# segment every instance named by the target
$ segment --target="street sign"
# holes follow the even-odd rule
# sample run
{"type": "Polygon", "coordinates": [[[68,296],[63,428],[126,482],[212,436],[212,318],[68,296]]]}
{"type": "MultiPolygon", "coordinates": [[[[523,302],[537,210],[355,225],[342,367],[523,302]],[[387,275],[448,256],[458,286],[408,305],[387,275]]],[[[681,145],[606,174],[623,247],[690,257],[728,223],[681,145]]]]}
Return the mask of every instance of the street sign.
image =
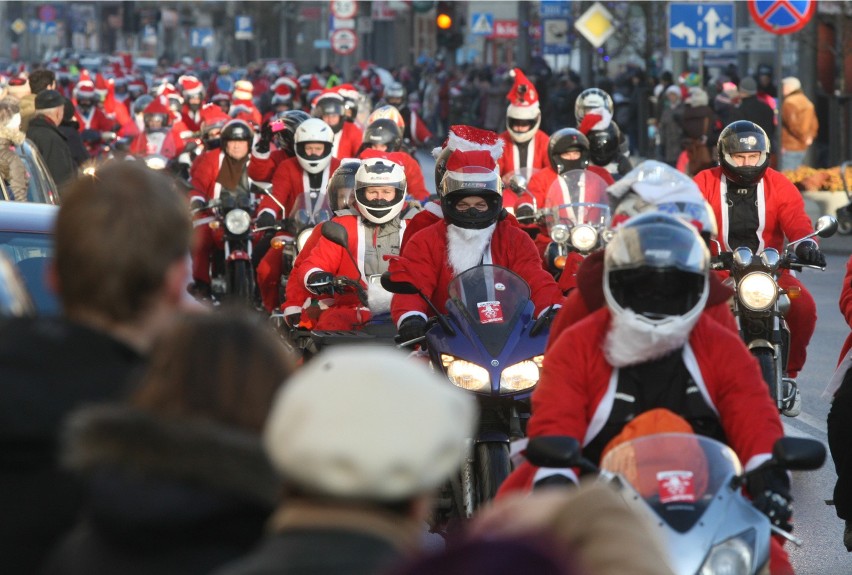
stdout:
{"type": "Polygon", "coordinates": [[[471,26],[470,31],[471,35],[489,36],[494,33],[494,21],[492,13],[473,13],[471,17],[471,26]]]}
{"type": "Polygon", "coordinates": [[[519,29],[517,20],[495,20],[494,25],[494,33],[489,37],[496,39],[517,39],[519,36],[519,29]]]}
{"type": "Polygon", "coordinates": [[[718,50],[729,51],[734,49],[734,7],[732,3],[691,3],[669,3],[669,50],[718,50]]]}
{"type": "Polygon", "coordinates": [[[22,19],[18,18],[10,25],[12,31],[19,35],[24,33],[27,29],[27,25],[22,19]]]}
{"type": "Polygon", "coordinates": [[[781,35],[795,32],[801,30],[809,21],[814,14],[817,2],[813,0],[749,0],[748,5],[752,17],[760,27],[772,33],[781,35]]]}
{"type": "Polygon", "coordinates": [[[41,36],[55,36],[57,33],[57,23],[54,21],[43,21],[39,23],[37,33],[41,36]]]}
{"type": "Polygon", "coordinates": [[[238,15],[235,20],[235,38],[238,40],[253,40],[253,28],[252,17],[247,15],[238,15]]]}
{"type": "Polygon", "coordinates": [[[542,21],[542,27],[543,53],[556,55],[561,54],[570,54],[569,31],[569,21],[566,19],[546,19],[542,21]]]}
{"type": "Polygon", "coordinates": [[[341,19],[333,16],[331,29],[333,30],[347,28],[352,29],[356,28],[356,19],[341,19]]]}
{"type": "Polygon", "coordinates": [[[615,31],[612,14],[599,2],[595,2],[575,23],[575,28],[596,48],[602,46],[606,41],[615,31]]]}
{"type": "Polygon", "coordinates": [[[205,48],[213,45],[213,32],[212,28],[208,28],[191,28],[190,33],[191,47],[196,48],[205,48]]]}
{"type": "Polygon", "coordinates": [[[765,30],[758,28],[740,28],[736,30],[736,49],[740,52],[775,52],[775,36],[765,30]]]}
{"type": "Polygon", "coordinates": [[[566,0],[542,0],[539,5],[539,14],[541,19],[562,19],[569,18],[571,14],[569,2],[566,0]]]}
{"type": "Polygon", "coordinates": [[[331,11],[334,17],[341,19],[353,19],[357,14],[358,8],[357,1],[351,0],[333,0],[331,3],[331,11]]]}
{"type": "Polygon", "coordinates": [[[334,52],[340,55],[347,55],[353,53],[356,49],[358,40],[355,32],[351,29],[340,29],[333,32],[330,39],[332,48],[334,52]]]}
{"type": "Polygon", "coordinates": [[[331,49],[331,42],[326,39],[315,39],[313,42],[314,49],[331,49]]]}

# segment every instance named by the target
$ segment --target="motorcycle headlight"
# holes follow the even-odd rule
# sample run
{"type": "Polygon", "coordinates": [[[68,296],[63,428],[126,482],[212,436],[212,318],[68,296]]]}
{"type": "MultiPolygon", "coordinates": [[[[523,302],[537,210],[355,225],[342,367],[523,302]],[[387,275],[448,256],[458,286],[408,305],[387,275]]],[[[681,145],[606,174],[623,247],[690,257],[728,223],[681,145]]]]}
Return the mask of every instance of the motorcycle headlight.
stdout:
{"type": "Polygon", "coordinates": [[[491,388],[490,381],[490,377],[486,369],[473,363],[459,359],[447,354],[441,354],[442,363],[448,378],[456,386],[469,391],[480,392],[490,392],[491,388]]]}
{"type": "Polygon", "coordinates": [[[145,159],[145,163],[147,167],[153,170],[164,170],[167,166],[167,159],[161,156],[150,156],[145,159]]]}
{"type": "Polygon", "coordinates": [[[313,230],[313,227],[310,227],[303,230],[299,233],[296,240],[297,252],[301,252],[304,246],[307,242],[313,230]]]}
{"type": "Polygon", "coordinates": [[[559,243],[564,243],[568,241],[570,236],[568,227],[563,224],[557,224],[552,227],[550,231],[550,236],[553,241],[559,243]]]}
{"type": "Polygon", "coordinates": [[[740,281],[737,287],[737,291],[741,302],[747,309],[758,312],[765,311],[769,309],[774,303],[777,296],[778,290],[776,282],[769,274],[762,272],[753,272],[745,275],[740,281]]]}
{"type": "Polygon", "coordinates": [[[538,383],[543,357],[543,355],[511,365],[503,370],[501,374],[500,389],[501,393],[513,393],[526,390],[532,388],[538,383]]]}
{"type": "Polygon", "coordinates": [[[247,232],[251,224],[251,217],[245,210],[239,209],[233,209],[228,212],[225,217],[225,228],[231,233],[235,235],[240,235],[247,232]]]}
{"type": "Polygon", "coordinates": [[[588,251],[594,248],[597,243],[598,236],[597,232],[593,227],[585,225],[581,225],[573,227],[570,234],[571,243],[575,248],[581,251],[588,251]]]}
{"type": "Polygon", "coordinates": [[[753,550],[755,535],[754,530],[750,530],[716,545],[712,548],[697,575],[747,575],[752,573],[753,550]]]}

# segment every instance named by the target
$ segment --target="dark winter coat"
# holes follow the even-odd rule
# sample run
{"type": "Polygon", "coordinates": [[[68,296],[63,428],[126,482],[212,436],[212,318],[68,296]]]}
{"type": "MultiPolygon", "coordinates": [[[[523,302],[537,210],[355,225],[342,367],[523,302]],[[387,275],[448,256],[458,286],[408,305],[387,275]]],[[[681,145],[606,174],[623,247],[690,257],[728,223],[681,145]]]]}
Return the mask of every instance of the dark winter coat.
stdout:
{"type": "Polygon", "coordinates": [[[73,179],[76,172],[76,166],[66,138],[52,121],[42,115],[37,115],[30,121],[26,137],[31,140],[39,151],[55,183],[60,186],[73,179]]]}
{"type": "Polygon", "coordinates": [[[775,130],[775,120],[774,113],[771,107],[754,96],[743,97],[736,111],[732,116],[736,116],[736,120],[745,120],[753,122],[759,125],[766,133],[770,140],[774,142],[775,130]]]}
{"type": "Polygon", "coordinates": [[[0,555],[5,573],[34,573],[47,552],[74,523],[82,501],[81,489],[68,473],[61,471],[57,463],[58,440],[62,421],[73,410],[85,403],[117,400],[126,394],[133,375],[143,364],[143,357],[128,346],[104,333],[58,318],[22,318],[5,320],[0,325],[0,487],[0,555]]]}
{"type": "Polygon", "coordinates": [[[48,559],[43,575],[118,573],[125,575],[202,575],[247,553],[259,540],[279,490],[279,481],[262,451],[259,436],[209,421],[167,417],[122,405],[103,405],[77,411],[69,420],[63,462],[84,478],[89,498],[80,521],[48,559]]]}

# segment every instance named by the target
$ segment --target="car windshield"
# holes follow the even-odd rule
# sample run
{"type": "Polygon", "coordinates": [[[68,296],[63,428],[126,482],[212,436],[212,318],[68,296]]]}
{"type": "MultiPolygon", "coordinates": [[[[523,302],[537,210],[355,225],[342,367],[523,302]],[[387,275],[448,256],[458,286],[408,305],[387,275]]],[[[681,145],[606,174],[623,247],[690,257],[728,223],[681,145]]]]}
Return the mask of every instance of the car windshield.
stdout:
{"type": "Polygon", "coordinates": [[[39,314],[44,315],[57,315],[60,311],[58,301],[55,295],[47,288],[46,275],[47,268],[52,260],[54,250],[52,236],[45,234],[14,232],[0,232],[0,249],[10,260],[16,264],[25,282],[39,314]]]}
{"type": "MultiPolygon", "coordinates": [[[[20,146],[14,149],[24,164],[28,176],[27,201],[36,203],[59,204],[59,198],[55,191],[56,187],[41,158],[31,142],[26,141],[20,146]]],[[[8,181],[3,181],[3,185],[6,189],[6,196],[11,199],[13,194],[8,181]]]]}

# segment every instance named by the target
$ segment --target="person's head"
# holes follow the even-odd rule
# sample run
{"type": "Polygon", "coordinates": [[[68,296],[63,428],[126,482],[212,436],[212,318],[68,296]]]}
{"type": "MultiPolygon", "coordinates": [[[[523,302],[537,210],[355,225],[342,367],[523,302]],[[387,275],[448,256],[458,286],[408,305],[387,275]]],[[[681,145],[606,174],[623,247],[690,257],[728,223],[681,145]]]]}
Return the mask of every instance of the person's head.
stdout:
{"type": "Polygon", "coordinates": [[[611,118],[614,111],[614,106],[612,98],[607,92],[600,88],[588,88],[580,93],[575,102],[575,117],[578,124],[581,123],[586,114],[594,110],[602,108],[608,111],[611,118]]]}
{"type": "Polygon", "coordinates": [[[768,64],[760,64],[757,69],[757,80],[760,88],[764,89],[768,88],[772,86],[773,76],[773,67],[768,64]]]}
{"type": "Polygon", "coordinates": [[[31,92],[36,95],[47,89],[56,89],[56,76],[54,71],[44,68],[35,70],[30,74],[28,79],[29,81],[31,92]]]}
{"type": "Polygon", "coordinates": [[[346,209],[349,205],[356,186],[356,175],[361,165],[361,161],[357,159],[344,159],[329,179],[327,190],[328,198],[331,209],[336,211],[346,209]]]}
{"type": "Polygon", "coordinates": [[[411,518],[413,503],[426,497],[456,471],[465,454],[465,443],[473,432],[476,418],[476,403],[469,394],[448,384],[427,368],[390,349],[364,346],[352,347],[330,347],[297,371],[280,390],[274,402],[263,434],[264,446],[272,463],[287,485],[306,497],[331,503],[356,504],[401,510],[402,515],[411,518]]]}
{"type": "Polygon", "coordinates": [[[664,95],[669,103],[670,107],[675,107],[682,102],[682,94],[681,90],[678,86],[674,85],[670,85],[665,89],[664,95]]]}
{"type": "Polygon", "coordinates": [[[281,83],[274,88],[270,103],[275,112],[283,112],[291,110],[293,107],[293,99],[292,92],[289,86],[283,83],[281,83]]]}
{"type": "Polygon", "coordinates": [[[709,251],[694,227],[675,216],[655,211],[633,217],[620,228],[605,249],[604,262],[604,296],[611,313],[615,316],[631,312],[640,323],[655,326],[663,325],[672,318],[697,318],[703,310],[708,295],[709,251]]]}
{"type": "Polygon", "coordinates": [[[338,93],[325,93],[320,96],[313,105],[312,115],[328,124],[335,133],[339,132],[343,126],[344,104],[343,99],[338,93]]]}
{"type": "Polygon", "coordinates": [[[277,390],[293,371],[292,359],[277,337],[264,325],[243,314],[225,313],[189,314],[182,317],[156,340],[151,350],[149,364],[130,401],[139,408],[176,419],[214,421],[260,435],[277,390]]]}
{"type": "Polygon", "coordinates": [[[230,117],[213,104],[205,104],[200,111],[200,120],[201,139],[206,149],[212,149],[219,148],[221,143],[221,133],[224,126],[231,121],[230,117]]]}
{"type": "Polygon", "coordinates": [[[745,77],[740,81],[739,88],[739,95],[744,98],[754,96],[757,92],[757,84],[753,77],[745,77]]]}
{"type": "Polygon", "coordinates": [[[311,118],[304,121],[296,128],[294,137],[295,149],[295,154],[302,169],[309,173],[314,174],[320,173],[327,168],[331,161],[331,153],[333,145],[334,132],[325,122],[318,118],[311,118]]]}
{"type": "Polygon", "coordinates": [[[605,166],[616,160],[619,150],[619,143],[621,136],[620,130],[614,122],[610,122],[606,128],[599,130],[591,130],[588,135],[590,158],[595,165],[601,166],[605,166]]]}
{"type": "Polygon", "coordinates": [[[87,81],[80,81],[72,92],[78,109],[83,113],[88,113],[95,105],[97,98],[94,83],[87,81]]]}
{"type": "Polygon", "coordinates": [[[407,185],[404,169],[400,164],[395,162],[392,154],[387,154],[388,157],[367,157],[362,160],[355,176],[355,207],[364,219],[368,222],[379,225],[389,222],[399,215],[405,203],[405,196],[407,185]]]}
{"type": "Polygon", "coordinates": [[[192,228],[189,210],[185,199],[170,178],[148,168],[141,162],[113,161],[99,167],[96,176],[83,176],[74,181],[64,193],[55,228],[55,263],[57,291],[65,312],[70,319],[96,317],[100,323],[112,326],[147,321],[156,311],[173,310],[183,301],[187,279],[187,260],[192,228]]]}
{"type": "Polygon", "coordinates": [[[242,160],[248,156],[254,135],[251,126],[247,123],[241,120],[236,119],[230,121],[223,126],[220,136],[221,145],[225,153],[234,160],[242,160]]]}
{"type": "Polygon", "coordinates": [[[190,111],[196,111],[200,110],[203,104],[204,94],[204,89],[203,85],[199,79],[193,76],[185,75],[178,78],[178,85],[190,111]]]}
{"type": "Polygon", "coordinates": [[[550,136],[548,147],[548,156],[551,167],[559,175],[575,169],[584,169],[589,166],[590,148],[589,139],[578,130],[573,128],[564,128],[557,131],[550,136]]]}
{"type": "Polygon", "coordinates": [[[56,125],[60,124],[64,115],[64,110],[65,98],[58,92],[54,90],[45,90],[36,96],[35,103],[35,108],[36,114],[44,116],[56,125]]]}
{"type": "Polygon", "coordinates": [[[134,100],[131,106],[131,110],[134,115],[143,115],[146,108],[154,99],[153,95],[145,94],[140,96],[134,100]]]}
{"type": "Polygon", "coordinates": [[[400,150],[402,139],[401,132],[393,120],[385,118],[381,118],[376,120],[367,126],[364,131],[363,144],[373,149],[380,151],[395,152],[400,150]]]}
{"type": "Polygon", "coordinates": [[[16,78],[11,78],[6,86],[6,94],[19,100],[31,93],[30,85],[26,78],[14,77],[16,78]]]}
{"type": "Polygon", "coordinates": [[[724,175],[734,186],[749,187],[757,184],[763,176],[769,166],[770,144],[767,135],[760,126],[750,121],[741,120],[729,124],[720,134],[717,145],[719,161],[724,175]]]}
{"type": "Polygon", "coordinates": [[[171,122],[171,115],[170,111],[162,97],[152,98],[150,103],[143,109],[143,119],[145,126],[146,132],[159,132],[167,130],[171,122]]]}
{"type": "Polygon", "coordinates": [[[502,211],[502,184],[497,170],[495,161],[488,151],[470,151],[454,150],[447,160],[446,169],[440,188],[441,203],[444,219],[448,224],[467,229],[485,229],[498,221],[502,211]]]}
{"type": "Polygon", "coordinates": [[[405,103],[406,91],[403,85],[398,82],[393,82],[386,87],[384,92],[385,100],[388,104],[398,108],[402,107],[405,103]]]}
{"type": "Polygon", "coordinates": [[[533,139],[541,124],[541,116],[538,93],[533,84],[529,81],[520,68],[515,68],[511,73],[514,78],[514,83],[506,97],[510,103],[507,109],[506,126],[510,136],[514,142],[520,143],[527,142],[533,139]]]}
{"type": "Polygon", "coordinates": [[[216,105],[220,107],[224,113],[228,114],[230,110],[231,104],[231,98],[230,94],[224,93],[218,93],[211,97],[211,102],[216,105]]]}
{"type": "Polygon", "coordinates": [[[782,79],[782,95],[785,97],[791,94],[802,90],[801,81],[798,78],[790,76],[782,79]]]}
{"type": "Polygon", "coordinates": [[[277,114],[272,117],[270,124],[274,129],[273,136],[276,147],[286,153],[289,158],[295,156],[295,130],[305,121],[311,119],[311,116],[302,110],[289,110],[277,114]]]}

